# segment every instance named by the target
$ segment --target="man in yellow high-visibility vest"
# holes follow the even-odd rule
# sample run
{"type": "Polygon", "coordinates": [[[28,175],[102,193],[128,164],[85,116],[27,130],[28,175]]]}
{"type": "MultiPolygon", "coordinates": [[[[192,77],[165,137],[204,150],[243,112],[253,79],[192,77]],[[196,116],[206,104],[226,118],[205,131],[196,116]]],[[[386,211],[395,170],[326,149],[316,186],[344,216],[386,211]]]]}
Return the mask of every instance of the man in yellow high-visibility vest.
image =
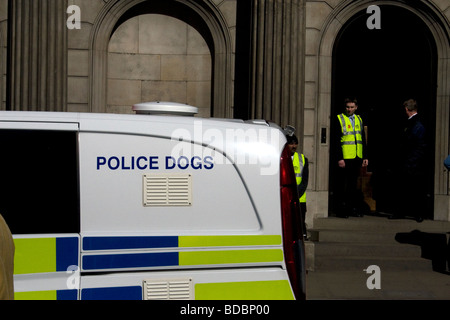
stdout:
{"type": "Polygon", "coordinates": [[[306,189],[308,184],[309,174],[308,163],[308,159],[304,155],[297,152],[298,144],[298,138],[293,134],[286,136],[287,140],[287,143],[291,153],[297,185],[297,189],[299,197],[299,201],[301,209],[303,224],[303,233],[305,238],[307,238],[306,225],[305,221],[306,217],[306,189]]]}
{"type": "Polygon", "coordinates": [[[356,99],[345,99],[345,112],[337,115],[337,119],[338,123],[336,127],[337,132],[334,133],[335,144],[341,146],[334,149],[337,151],[336,159],[338,160],[338,174],[337,181],[339,186],[337,189],[338,210],[337,215],[343,217],[348,217],[349,215],[362,216],[360,205],[362,201],[357,189],[357,181],[361,167],[366,167],[368,163],[366,148],[366,141],[363,122],[360,116],[355,114],[358,104],[356,99]]]}

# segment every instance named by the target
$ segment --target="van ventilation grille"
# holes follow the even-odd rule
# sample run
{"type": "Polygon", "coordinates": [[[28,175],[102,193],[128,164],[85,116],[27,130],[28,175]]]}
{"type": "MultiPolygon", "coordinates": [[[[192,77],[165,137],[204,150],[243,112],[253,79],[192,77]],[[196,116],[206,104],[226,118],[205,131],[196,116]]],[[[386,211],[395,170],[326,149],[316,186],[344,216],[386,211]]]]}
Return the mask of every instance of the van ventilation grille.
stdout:
{"type": "Polygon", "coordinates": [[[184,175],[143,175],[143,200],[144,206],[190,206],[192,203],[192,176],[188,174],[184,175]]]}
{"type": "Polygon", "coordinates": [[[174,279],[148,280],[144,280],[143,286],[144,294],[144,300],[193,300],[193,282],[191,278],[186,279],[174,279]]]}

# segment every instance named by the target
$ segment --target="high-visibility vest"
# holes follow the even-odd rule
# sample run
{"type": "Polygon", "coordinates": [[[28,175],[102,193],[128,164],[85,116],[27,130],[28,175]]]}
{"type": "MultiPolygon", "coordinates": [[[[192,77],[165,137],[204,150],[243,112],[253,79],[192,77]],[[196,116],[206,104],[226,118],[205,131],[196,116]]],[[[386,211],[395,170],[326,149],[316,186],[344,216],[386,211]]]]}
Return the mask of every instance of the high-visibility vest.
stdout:
{"type": "Polygon", "coordinates": [[[363,146],[362,135],[363,123],[361,118],[359,115],[355,115],[355,127],[353,127],[350,118],[344,114],[339,114],[338,118],[341,125],[342,134],[341,141],[341,145],[344,159],[353,159],[357,157],[363,159],[363,146]]]}
{"type": "MultiPolygon", "coordinates": [[[[295,151],[293,158],[293,162],[294,170],[296,178],[297,185],[300,185],[302,181],[302,177],[303,171],[305,164],[305,158],[303,154],[301,154],[301,162],[300,159],[299,154],[295,151]]],[[[305,203],[306,201],[306,192],[305,192],[300,196],[299,201],[305,203]]]]}

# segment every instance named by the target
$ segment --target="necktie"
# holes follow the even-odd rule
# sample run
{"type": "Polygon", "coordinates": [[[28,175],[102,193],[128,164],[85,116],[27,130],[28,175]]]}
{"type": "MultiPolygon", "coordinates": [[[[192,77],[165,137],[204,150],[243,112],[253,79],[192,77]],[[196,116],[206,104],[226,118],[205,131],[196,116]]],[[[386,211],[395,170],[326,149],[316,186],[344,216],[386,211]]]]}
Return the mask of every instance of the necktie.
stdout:
{"type": "Polygon", "coordinates": [[[350,116],[350,118],[352,125],[353,129],[355,126],[355,122],[354,115],[350,116]]]}

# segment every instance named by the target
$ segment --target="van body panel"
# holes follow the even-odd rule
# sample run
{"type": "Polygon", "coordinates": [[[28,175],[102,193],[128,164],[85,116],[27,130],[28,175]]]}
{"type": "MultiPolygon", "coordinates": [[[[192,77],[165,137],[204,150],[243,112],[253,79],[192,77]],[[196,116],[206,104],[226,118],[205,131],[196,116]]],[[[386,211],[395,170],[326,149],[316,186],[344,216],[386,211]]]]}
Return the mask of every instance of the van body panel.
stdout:
{"type": "MultiPolygon", "coordinates": [[[[234,166],[226,163],[225,157],[219,153],[208,155],[201,145],[195,153],[178,155],[172,152],[178,144],[190,144],[186,142],[174,141],[164,138],[131,135],[88,133],[81,132],[79,137],[80,156],[81,221],[83,235],[110,232],[115,233],[120,232],[141,233],[142,231],[164,235],[175,235],[201,232],[206,234],[219,232],[258,231],[261,227],[249,194],[234,166]],[[143,206],[143,178],[144,174],[158,178],[164,175],[175,178],[184,175],[192,175],[192,202],[188,205],[176,206],[178,205],[143,206]]],[[[166,187],[162,186],[160,192],[166,192],[166,187]]]]}
{"type": "Polygon", "coordinates": [[[168,300],[177,293],[175,284],[187,284],[183,289],[184,299],[189,300],[247,300],[251,299],[266,300],[289,300],[294,299],[286,273],[282,268],[243,268],[238,271],[232,269],[186,270],[181,274],[175,271],[166,271],[155,273],[136,273],[118,274],[112,273],[103,277],[87,276],[82,278],[81,300],[98,299],[107,294],[112,299],[127,299],[168,300]],[[155,283],[159,286],[148,286],[147,283],[155,283]]]}
{"type": "MultiPolygon", "coordinates": [[[[223,120],[168,116],[128,115],[38,112],[0,112],[0,132],[11,134],[50,132],[72,141],[69,145],[73,152],[69,154],[72,176],[71,185],[76,187],[77,192],[71,215],[76,217],[78,226],[67,230],[58,225],[46,233],[35,232],[35,228],[23,229],[17,219],[13,222],[25,231],[13,234],[17,245],[15,285],[17,299],[102,299],[131,297],[141,299],[152,299],[154,283],[161,280],[184,279],[191,291],[186,299],[216,299],[225,298],[234,291],[234,296],[245,298],[292,298],[293,294],[284,262],[280,208],[280,155],[285,144],[285,137],[279,129],[265,125],[223,120]],[[68,245],[72,255],[62,263],[61,248],[68,245]],[[36,267],[29,269],[24,265],[31,262],[36,267]],[[68,137],[58,132],[74,132],[68,137]],[[239,296],[238,292],[251,293],[239,296]]],[[[64,166],[66,160],[62,158],[54,161],[64,166]]],[[[61,206],[60,217],[65,215],[65,206],[61,206]]],[[[36,149],[35,154],[40,153],[39,148],[48,149],[44,144],[36,149]]],[[[41,207],[35,214],[46,215],[41,207]]],[[[22,174],[16,169],[18,180],[22,174]]],[[[55,175],[65,174],[59,170],[55,175]]],[[[17,183],[14,188],[21,189],[17,183]]]]}

